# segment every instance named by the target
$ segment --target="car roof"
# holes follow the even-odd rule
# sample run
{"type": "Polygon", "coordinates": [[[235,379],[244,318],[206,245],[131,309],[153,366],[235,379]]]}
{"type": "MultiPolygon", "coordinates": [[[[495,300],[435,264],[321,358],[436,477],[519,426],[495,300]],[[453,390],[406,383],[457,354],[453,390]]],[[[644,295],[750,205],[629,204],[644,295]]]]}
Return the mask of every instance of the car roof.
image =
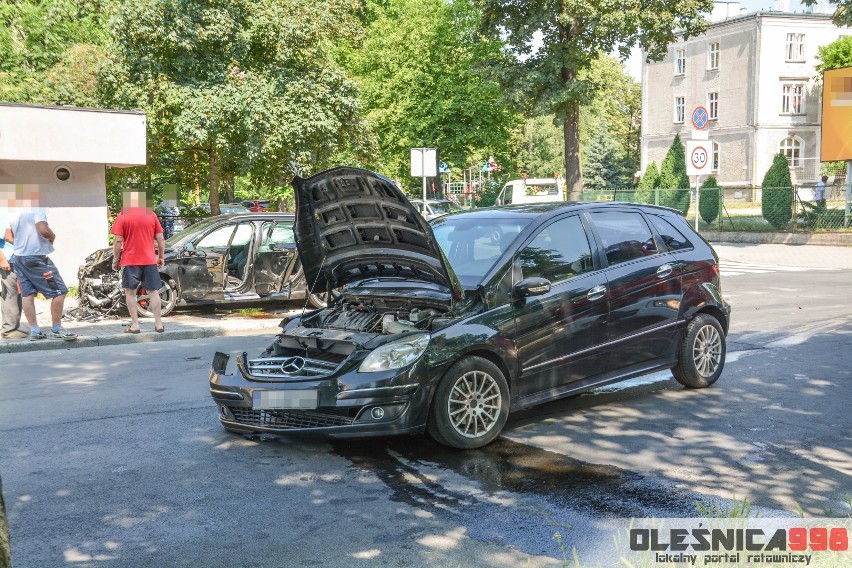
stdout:
{"type": "Polygon", "coordinates": [[[678,210],[657,205],[627,202],[543,202],[497,206],[470,210],[449,214],[453,216],[465,215],[466,216],[473,215],[485,217],[499,218],[514,217],[529,218],[569,211],[578,211],[596,208],[607,208],[630,207],[644,209],[655,209],[661,212],[675,213],[682,216],[682,213],[678,210]]]}
{"type": "Polygon", "coordinates": [[[295,214],[288,212],[265,212],[261,213],[243,212],[237,213],[228,213],[217,216],[208,217],[207,219],[247,219],[251,220],[276,219],[286,219],[290,220],[295,218],[295,214]]]}

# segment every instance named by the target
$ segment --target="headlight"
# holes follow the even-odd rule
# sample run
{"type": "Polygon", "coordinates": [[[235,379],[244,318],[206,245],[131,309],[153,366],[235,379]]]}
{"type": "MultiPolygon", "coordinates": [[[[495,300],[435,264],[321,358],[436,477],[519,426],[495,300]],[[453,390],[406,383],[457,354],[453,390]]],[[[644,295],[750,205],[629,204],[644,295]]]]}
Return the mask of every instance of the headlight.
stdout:
{"type": "Polygon", "coordinates": [[[398,369],[414,362],[422,356],[429,344],[430,334],[417,334],[379,347],[372,351],[364,360],[359,368],[358,372],[374,372],[398,369]]]}

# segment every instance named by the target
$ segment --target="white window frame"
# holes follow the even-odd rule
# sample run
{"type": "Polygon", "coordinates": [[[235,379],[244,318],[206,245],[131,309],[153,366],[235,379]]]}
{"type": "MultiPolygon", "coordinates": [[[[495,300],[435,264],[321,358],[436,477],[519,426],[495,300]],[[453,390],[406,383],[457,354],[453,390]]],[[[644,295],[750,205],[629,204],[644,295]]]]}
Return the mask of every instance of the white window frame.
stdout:
{"type": "Polygon", "coordinates": [[[709,42],[707,45],[707,70],[715,70],[719,69],[720,51],[720,42],[709,42]]]}
{"type": "Polygon", "coordinates": [[[711,172],[718,172],[720,168],[720,144],[714,141],[711,141],[711,172]]]}
{"type": "Polygon", "coordinates": [[[675,68],[674,72],[675,76],[684,76],[686,73],[686,52],[685,48],[675,48],[675,57],[674,61],[675,65],[675,68]]]}
{"type": "Polygon", "coordinates": [[[804,160],[802,148],[803,146],[801,139],[795,136],[788,136],[779,143],[778,148],[780,153],[784,154],[787,159],[790,168],[801,168],[804,160]]]}
{"type": "Polygon", "coordinates": [[[782,92],[781,103],[781,114],[792,115],[806,115],[806,95],[805,97],[806,87],[805,82],[801,81],[787,81],[782,83],[781,88],[782,92]]]}
{"type": "Polygon", "coordinates": [[[685,96],[676,96],[674,103],[674,123],[685,123],[685,96]]]}
{"type": "Polygon", "coordinates": [[[792,32],[787,34],[786,49],[786,61],[793,62],[804,62],[805,60],[804,50],[805,34],[803,33],[792,32]]]}
{"type": "Polygon", "coordinates": [[[707,92],[707,107],[709,120],[718,120],[719,102],[719,92],[717,91],[707,92]]]}

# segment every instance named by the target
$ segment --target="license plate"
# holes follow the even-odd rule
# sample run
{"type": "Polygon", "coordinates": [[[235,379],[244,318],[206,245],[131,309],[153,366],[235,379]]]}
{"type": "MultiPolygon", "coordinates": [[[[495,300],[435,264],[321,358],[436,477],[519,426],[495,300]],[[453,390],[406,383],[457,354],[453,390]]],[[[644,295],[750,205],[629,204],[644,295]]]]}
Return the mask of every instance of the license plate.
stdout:
{"type": "Polygon", "coordinates": [[[255,390],[252,395],[252,409],[313,409],[317,408],[317,391],[313,390],[262,391],[255,390]]]}

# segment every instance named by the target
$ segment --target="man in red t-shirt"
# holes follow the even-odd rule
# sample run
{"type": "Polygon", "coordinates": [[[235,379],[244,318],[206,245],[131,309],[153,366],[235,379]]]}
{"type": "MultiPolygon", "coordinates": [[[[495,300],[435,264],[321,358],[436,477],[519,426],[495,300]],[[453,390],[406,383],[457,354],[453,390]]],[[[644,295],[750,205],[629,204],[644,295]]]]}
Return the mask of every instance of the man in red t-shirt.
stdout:
{"type": "Polygon", "coordinates": [[[124,194],[124,207],[117,217],[111,231],[115,238],[113,248],[113,269],[117,270],[122,267],[122,283],[131,320],[131,325],[125,329],[124,333],[139,334],[140,330],[136,305],[138,287],[142,283],[149,296],[149,304],[154,316],[154,328],[156,332],[163,332],[164,328],[161,321],[161,311],[162,305],[159,291],[162,286],[158,268],[164,266],[164,255],[165,243],[162,227],[155,213],[146,206],[146,197],[144,192],[129,192],[124,194]],[[156,252],[153,244],[156,239],[156,252]]]}

